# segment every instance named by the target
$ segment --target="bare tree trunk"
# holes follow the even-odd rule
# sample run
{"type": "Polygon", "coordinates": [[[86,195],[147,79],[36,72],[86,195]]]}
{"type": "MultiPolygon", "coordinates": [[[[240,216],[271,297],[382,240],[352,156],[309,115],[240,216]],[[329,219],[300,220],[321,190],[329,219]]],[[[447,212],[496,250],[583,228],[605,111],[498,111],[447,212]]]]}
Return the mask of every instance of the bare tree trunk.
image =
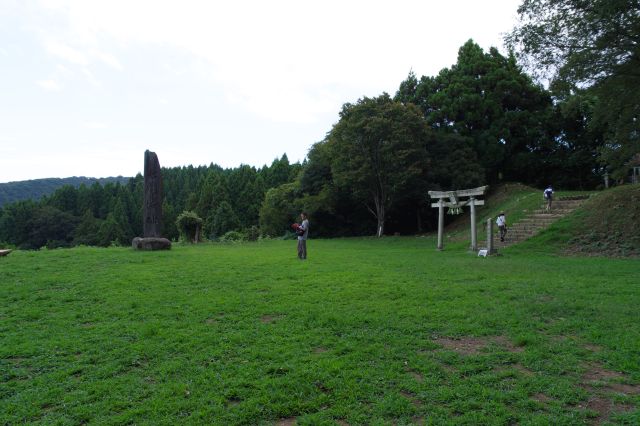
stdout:
{"type": "Polygon", "coordinates": [[[383,236],[384,232],[385,216],[385,210],[384,206],[382,202],[376,202],[376,206],[377,228],[377,234],[376,234],[378,238],[383,236]]]}
{"type": "Polygon", "coordinates": [[[200,237],[201,226],[200,225],[196,225],[196,229],[195,233],[194,242],[196,245],[199,241],[200,237]]]}

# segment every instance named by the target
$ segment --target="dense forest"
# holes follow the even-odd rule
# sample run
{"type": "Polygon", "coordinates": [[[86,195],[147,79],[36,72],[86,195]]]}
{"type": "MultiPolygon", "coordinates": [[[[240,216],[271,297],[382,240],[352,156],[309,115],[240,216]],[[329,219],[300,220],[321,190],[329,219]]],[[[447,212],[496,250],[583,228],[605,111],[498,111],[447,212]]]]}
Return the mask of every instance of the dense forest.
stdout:
{"type": "Polygon", "coordinates": [[[27,200],[38,200],[45,196],[53,194],[58,189],[67,185],[78,187],[83,184],[90,185],[96,182],[103,184],[114,182],[126,183],[129,178],[119,176],[117,177],[98,178],[84,177],[52,178],[37,179],[4,183],[0,183],[0,208],[4,205],[18,201],[27,200]]]}
{"type": "MultiPolygon", "coordinates": [[[[640,166],[640,5],[638,0],[577,2],[570,0],[527,0],[519,9],[520,21],[506,40],[511,52],[505,56],[493,47],[487,52],[471,40],[460,47],[456,63],[433,76],[417,76],[411,71],[393,96],[385,93],[344,104],[337,122],[322,141],[315,142],[303,163],[290,164],[286,155],[261,168],[244,165],[228,170],[215,165],[164,169],[164,236],[174,240],[182,237],[175,221],[185,214],[201,223],[203,239],[255,239],[261,237],[289,237],[291,224],[303,209],[310,215],[313,236],[382,235],[392,233],[419,233],[429,230],[434,221],[427,194],[428,190],[465,188],[514,180],[539,187],[550,184],[563,189],[592,189],[601,186],[606,172],[613,182],[624,182],[632,166],[640,166]]],[[[127,182],[63,187],[39,201],[20,201],[0,207],[0,243],[23,248],[60,247],[75,245],[128,245],[133,237],[141,235],[143,176],[136,176],[127,182]]]]}

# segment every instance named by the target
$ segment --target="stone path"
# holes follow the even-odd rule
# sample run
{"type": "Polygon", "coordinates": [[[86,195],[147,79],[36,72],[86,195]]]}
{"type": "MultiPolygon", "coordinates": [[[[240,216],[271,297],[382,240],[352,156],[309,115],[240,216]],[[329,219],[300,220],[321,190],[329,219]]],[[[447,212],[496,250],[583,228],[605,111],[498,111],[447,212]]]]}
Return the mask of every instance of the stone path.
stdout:
{"type": "Polygon", "coordinates": [[[534,211],[526,217],[518,222],[508,226],[508,231],[504,242],[499,241],[499,231],[496,231],[495,242],[496,248],[500,249],[523,241],[535,235],[550,226],[554,222],[572,212],[588,199],[587,195],[582,196],[572,196],[559,198],[553,201],[551,212],[545,212],[544,207],[534,211]]]}

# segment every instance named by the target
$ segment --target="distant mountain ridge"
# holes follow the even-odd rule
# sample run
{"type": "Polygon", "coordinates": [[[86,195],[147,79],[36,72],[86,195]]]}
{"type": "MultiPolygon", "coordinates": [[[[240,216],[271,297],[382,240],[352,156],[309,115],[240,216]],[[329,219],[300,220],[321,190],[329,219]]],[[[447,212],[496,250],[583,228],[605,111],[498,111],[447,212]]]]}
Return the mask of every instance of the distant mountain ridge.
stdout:
{"type": "Polygon", "coordinates": [[[89,186],[97,182],[102,185],[118,182],[124,184],[128,182],[130,178],[120,176],[103,178],[79,177],[75,176],[66,178],[47,178],[4,183],[0,183],[0,207],[17,201],[26,200],[32,200],[36,201],[45,196],[52,194],[59,188],[68,185],[78,187],[84,184],[89,186]]]}

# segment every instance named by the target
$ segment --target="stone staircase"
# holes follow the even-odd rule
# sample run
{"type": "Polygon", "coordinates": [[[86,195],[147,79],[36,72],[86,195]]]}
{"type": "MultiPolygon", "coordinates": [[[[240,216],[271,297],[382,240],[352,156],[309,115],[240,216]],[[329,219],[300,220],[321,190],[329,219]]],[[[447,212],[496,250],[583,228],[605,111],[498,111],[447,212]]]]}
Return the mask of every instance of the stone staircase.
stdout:
{"type": "Polygon", "coordinates": [[[507,215],[508,230],[504,242],[500,242],[499,231],[496,230],[494,244],[497,249],[504,248],[523,241],[535,235],[543,229],[545,229],[554,222],[575,210],[588,199],[588,195],[582,196],[574,196],[564,197],[553,200],[551,211],[547,212],[544,207],[531,213],[525,218],[514,224],[509,224],[507,215]]]}

